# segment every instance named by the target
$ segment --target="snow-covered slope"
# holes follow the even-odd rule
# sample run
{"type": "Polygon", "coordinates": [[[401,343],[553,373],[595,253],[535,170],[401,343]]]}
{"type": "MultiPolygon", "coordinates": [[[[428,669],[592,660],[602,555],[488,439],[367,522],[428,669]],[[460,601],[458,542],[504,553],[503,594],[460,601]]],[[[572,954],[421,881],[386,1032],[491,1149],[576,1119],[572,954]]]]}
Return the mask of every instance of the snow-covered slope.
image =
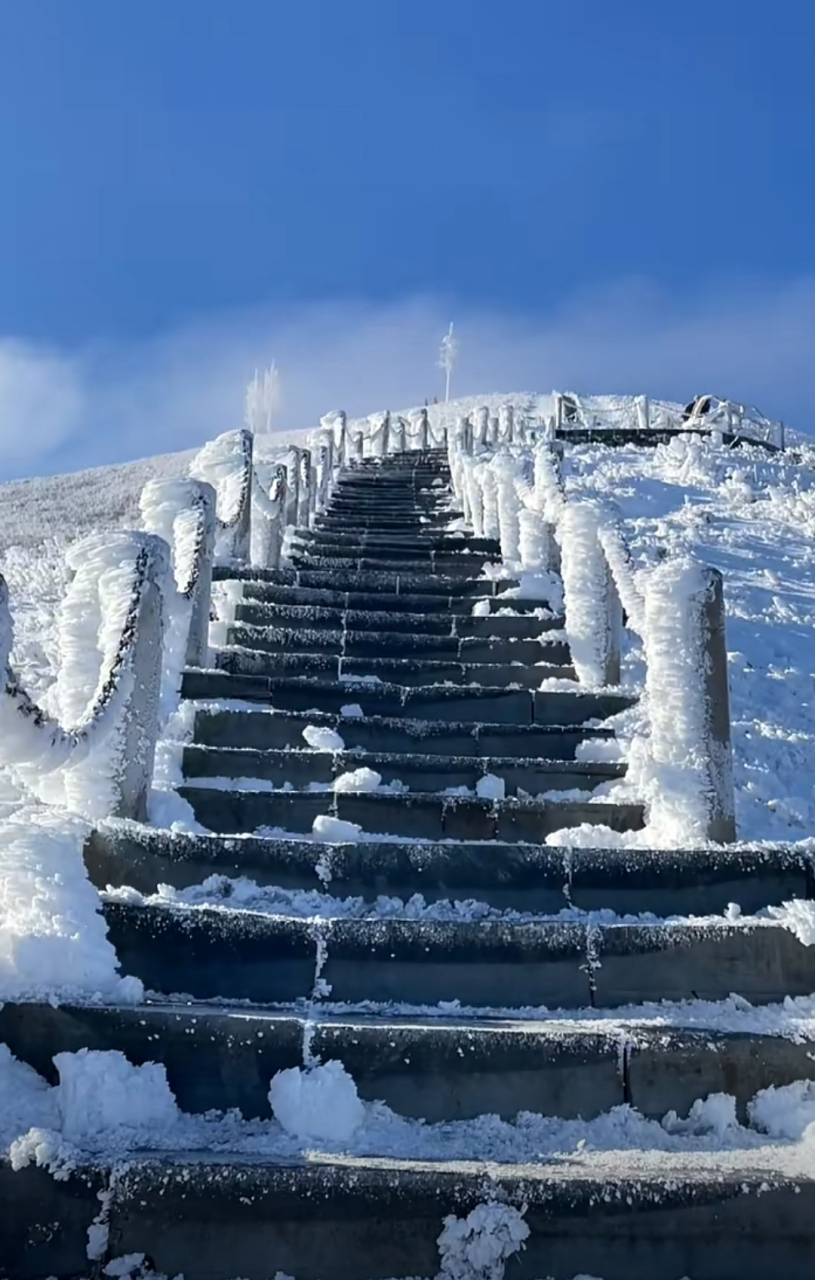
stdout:
{"type": "MultiPolygon", "coordinates": [[[[815,450],[773,455],[747,445],[735,450],[696,440],[651,448],[608,449],[581,445],[567,450],[566,478],[570,488],[614,499],[622,508],[634,554],[642,562],[655,561],[660,548],[689,550],[723,571],[725,583],[739,830],[743,839],[796,840],[815,832],[815,801],[809,780],[815,771],[815,733],[812,710],[815,531],[815,450]]],[[[66,584],[64,549],[74,539],[94,529],[138,525],[138,496],[148,479],[185,474],[192,454],[180,453],[108,468],[0,486],[0,569],[9,583],[16,630],[14,661],[31,693],[39,697],[52,681],[58,657],[54,621],[66,584]]],[[[434,427],[448,426],[485,404],[494,414],[507,403],[537,419],[552,412],[552,397],[525,392],[468,398],[428,407],[434,427]]],[[[635,397],[599,397],[582,403],[635,425],[635,397]]],[[[626,680],[641,685],[641,655],[634,641],[626,659],[626,680]]],[[[275,445],[303,439],[306,432],[274,437],[275,445]]],[[[353,433],[365,419],[348,424],[353,433]]]]}

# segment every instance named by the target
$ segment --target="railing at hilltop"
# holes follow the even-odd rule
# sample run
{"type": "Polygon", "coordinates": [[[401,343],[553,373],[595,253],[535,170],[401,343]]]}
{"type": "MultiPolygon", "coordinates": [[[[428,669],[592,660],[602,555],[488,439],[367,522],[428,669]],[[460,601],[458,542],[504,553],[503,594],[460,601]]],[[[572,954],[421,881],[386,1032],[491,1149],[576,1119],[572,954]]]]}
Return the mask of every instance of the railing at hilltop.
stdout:
{"type": "Polygon", "coordinates": [[[684,829],[686,839],[727,843],[736,839],[722,574],[687,557],[665,560],[649,570],[635,569],[620,515],[612,505],[569,493],[560,474],[559,447],[547,433],[528,446],[474,444],[480,433],[466,418],[451,437],[449,453],[452,481],[464,515],[477,535],[500,539],[503,560],[511,567],[558,575],[562,585],[566,632],[577,683],[584,688],[603,689],[620,685],[623,623],[642,639],[646,665],[645,702],[650,723],[650,821],[684,829]]]}
{"type": "Polygon", "coordinates": [[[786,449],[787,435],[785,423],[772,421],[756,407],[710,394],[698,396],[686,411],[664,402],[653,401],[647,396],[639,396],[612,408],[572,393],[553,393],[554,411],[549,420],[550,433],[564,439],[586,439],[600,441],[606,436],[636,434],[641,443],[659,443],[678,435],[692,433],[708,436],[720,436],[725,444],[751,443],[773,451],[786,449]]]}

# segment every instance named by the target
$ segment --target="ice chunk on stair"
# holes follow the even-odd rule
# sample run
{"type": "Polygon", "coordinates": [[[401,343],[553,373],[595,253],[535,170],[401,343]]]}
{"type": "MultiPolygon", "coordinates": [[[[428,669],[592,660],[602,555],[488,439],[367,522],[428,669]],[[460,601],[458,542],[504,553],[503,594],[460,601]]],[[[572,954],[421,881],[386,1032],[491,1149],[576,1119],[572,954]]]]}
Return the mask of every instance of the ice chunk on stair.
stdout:
{"type": "Polygon", "coordinates": [[[376,791],[382,783],[382,775],[367,767],[361,767],[341,774],[333,781],[333,788],[335,792],[365,793],[376,791]]]}
{"type": "Polygon", "coordinates": [[[352,718],[361,718],[365,716],[363,710],[359,704],[345,704],[340,709],[340,714],[345,717],[352,718]]]}
{"type": "Polygon", "coordinates": [[[340,1142],[347,1141],[364,1120],[364,1109],[353,1080],[340,1061],[331,1060],[322,1065],[307,1069],[293,1068],[281,1070],[272,1078],[268,1095],[274,1115],[286,1131],[301,1138],[340,1142]]]}
{"type": "Polygon", "coordinates": [[[107,1051],[83,1049],[75,1053],[63,1052],[53,1057],[61,1079],[57,1088],[57,1100],[62,1119],[63,1136],[78,1143],[88,1139],[98,1142],[100,1134],[123,1129],[147,1130],[151,1128],[166,1129],[177,1121],[179,1113],[175,1098],[169,1086],[165,1066],[149,1062],[136,1067],[118,1050],[107,1051]]]}
{"type": "Polygon", "coordinates": [[[513,1255],[523,1249],[530,1233],[521,1213],[513,1207],[494,1202],[477,1205],[464,1219],[451,1215],[444,1219],[444,1228],[437,1241],[442,1265],[437,1280],[500,1280],[505,1274],[504,1263],[513,1255]]]}
{"type": "Polygon", "coordinates": [[[328,815],[324,814],[316,817],[313,824],[312,831],[314,838],[329,843],[338,843],[353,842],[359,839],[362,828],[357,824],[328,815]]]}
{"type": "Polygon", "coordinates": [[[496,800],[503,800],[505,797],[506,789],[505,780],[493,774],[488,773],[478,780],[476,787],[476,794],[481,798],[496,800]]]}
{"type": "Polygon", "coordinates": [[[344,740],[339,733],[329,727],[309,725],[302,731],[302,735],[309,747],[321,751],[342,751],[345,746],[344,740]]]}
{"type": "Polygon", "coordinates": [[[482,599],[476,601],[472,608],[472,616],[479,617],[484,617],[489,616],[491,609],[490,601],[487,599],[482,599]]]}

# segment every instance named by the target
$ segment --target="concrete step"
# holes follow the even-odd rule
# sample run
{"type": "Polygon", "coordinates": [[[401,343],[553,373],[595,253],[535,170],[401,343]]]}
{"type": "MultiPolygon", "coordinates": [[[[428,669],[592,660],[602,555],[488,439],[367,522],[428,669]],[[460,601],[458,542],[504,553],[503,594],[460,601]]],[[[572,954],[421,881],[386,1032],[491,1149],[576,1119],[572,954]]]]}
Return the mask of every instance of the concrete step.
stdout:
{"type": "Polygon", "coordinates": [[[291,565],[297,569],[310,572],[349,573],[382,573],[392,575],[443,576],[448,579],[476,580],[488,558],[482,556],[452,557],[438,557],[433,553],[425,559],[411,560],[389,559],[385,556],[374,553],[358,557],[329,554],[298,554],[294,548],[289,557],[291,565]]]}
{"type": "Polygon", "coordinates": [[[380,773],[384,786],[398,780],[413,792],[440,792],[453,787],[466,787],[474,791],[478,782],[490,773],[504,779],[507,795],[516,796],[520,789],[532,796],[553,791],[592,790],[602,783],[623,777],[626,771],[625,764],[494,757],[477,758],[439,755],[368,752],[356,750],[331,752],[282,749],[218,748],[194,744],[184,749],[183,772],[186,779],[210,778],[261,779],[281,788],[288,784],[299,790],[307,789],[311,783],[328,784],[347,772],[364,767],[380,773]]]}
{"type": "MultiPolygon", "coordinates": [[[[451,614],[472,618],[474,605],[483,603],[493,613],[510,608],[516,615],[530,614],[546,606],[546,601],[508,596],[502,593],[492,592],[490,583],[485,584],[485,594],[476,600],[467,596],[452,596],[429,593],[414,594],[407,590],[384,592],[347,591],[341,588],[282,585],[249,578],[242,580],[244,600],[307,606],[326,607],[367,612],[451,614]]],[[[224,578],[237,578],[237,574],[233,571],[225,574],[224,578]]]]}
{"type": "Polygon", "coordinates": [[[301,627],[313,631],[318,629],[355,632],[368,631],[391,632],[398,627],[398,634],[445,637],[454,636],[459,639],[478,639],[504,638],[511,641],[535,640],[544,633],[562,631],[563,619],[553,616],[543,618],[517,614],[493,614],[483,617],[461,614],[451,615],[448,610],[438,613],[401,613],[395,618],[393,612],[349,610],[306,605],[290,605],[249,599],[235,606],[235,622],[257,627],[301,627]]]}
{"type": "Polygon", "coordinates": [[[651,1151],[632,1156],[593,1150],[541,1158],[536,1164],[510,1165],[480,1161],[422,1162],[311,1152],[308,1158],[142,1153],[116,1169],[80,1163],[56,1182],[46,1169],[0,1167],[0,1195],[8,1208],[0,1227],[0,1249],[9,1274],[17,1280],[87,1274],[87,1233],[104,1202],[109,1236],[109,1257],[147,1253],[157,1271],[194,1280],[231,1280],[235,1275],[265,1277],[271,1265],[285,1274],[329,1280],[378,1280],[385,1276],[433,1276],[440,1270],[438,1239],[446,1216],[463,1217],[490,1198],[522,1211],[529,1233],[523,1252],[508,1264],[518,1280],[547,1276],[602,1275],[607,1280],[652,1280],[656,1277],[692,1276],[701,1280],[761,1280],[781,1274],[788,1280],[810,1280],[815,1237],[815,1181],[811,1170],[779,1149],[762,1151],[678,1153],[651,1151]]]}
{"type": "Polygon", "coordinates": [[[410,840],[380,842],[370,840],[333,845],[302,838],[196,836],[114,821],[97,828],[86,843],[85,860],[91,880],[99,887],[129,885],[144,893],[154,893],[159,882],[182,888],[201,883],[212,873],[232,878],[246,876],[262,886],[273,885],[289,890],[326,891],[326,868],[332,894],[375,902],[380,895],[407,899],[420,892],[427,902],[480,900],[495,908],[556,915],[567,907],[587,911],[613,911],[622,916],[648,912],[658,917],[721,915],[735,901],[747,916],[790,900],[815,898],[812,856],[789,847],[691,850],[605,849],[505,843],[416,843],[410,840]]]}
{"type": "Polygon", "coordinates": [[[436,552],[457,552],[464,555],[473,554],[484,554],[494,558],[500,558],[500,543],[497,539],[479,538],[467,533],[433,534],[396,534],[384,536],[349,533],[325,532],[315,528],[299,528],[296,532],[296,541],[305,548],[338,547],[351,547],[365,549],[370,552],[389,551],[408,552],[415,550],[423,553],[436,552]]]}
{"type": "Polygon", "coordinates": [[[270,1119],[269,1082],[278,1071],[302,1066],[305,1038],[314,1061],[341,1060],[365,1102],[382,1101],[399,1115],[436,1124],[492,1115],[511,1121],[520,1111],[587,1121],[617,1106],[629,1105],[657,1121],[671,1109],[684,1116],[696,1098],[719,1092],[735,1095],[740,1122],[747,1123],[747,1104],[761,1088],[815,1078],[812,1044],[770,1035],[650,1025],[631,1021],[605,1028],[599,1023],[417,1015],[386,1018],[363,1014],[280,1011],[259,1007],[156,1003],[137,1008],[7,1003],[0,1009],[0,1041],[52,1084],[58,1081],[52,1055],[83,1049],[123,1052],[131,1063],[160,1062],[181,1110],[192,1114],[236,1108],[245,1119],[270,1119]]]}
{"type": "Polygon", "coordinates": [[[337,570],[296,569],[292,568],[242,571],[216,565],[218,572],[213,575],[218,579],[250,580],[255,582],[295,588],[302,587],[347,592],[359,592],[371,595],[383,593],[402,595],[431,595],[445,598],[459,596],[478,598],[497,596],[519,584],[511,579],[496,581],[474,577],[453,577],[440,574],[421,573],[337,570]]]}
{"type": "Polygon", "coordinates": [[[503,920],[329,919],[301,918],[216,908],[107,902],[102,910],[123,971],[141,978],[149,991],[177,991],[194,998],[277,1003],[309,999],[318,976],[327,985],[333,1002],[423,1005],[459,1000],[461,1007],[544,1007],[551,1009],[611,1008],[652,1001],[722,1000],[735,993],[757,1005],[808,995],[815,987],[815,949],[801,944],[792,932],[776,924],[753,920],[616,924],[538,919],[524,924],[503,920]]]}
{"type": "Polygon", "coordinates": [[[289,558],[291,565],[300,571],[339,574],[362,574],[369,573],[393,575],[408,575],[440,577],[455,581],[461,580],[478,581],[481,568],[486,561],[484,557],[469,557],[465,560],[456,556],[440,563],[429,557],[426,562],[390,560],[374,555],[357,558],[336,556],[300,555],[293,551],[289,558]]]}
{"type": "Polygon", "coordinates": [[[572,799],[491,801],[469,796],[450,796],[417,792],[400,794],[384,791],[356,793],[326,791],[312,793],[279,790],[231,789],[203,786],[200,781],[185,781],[178,792],[190,803],[197,820],[210,831],[222,833],[257,832],[266,828],[289,833],[310,833],[318,815],[331,815],[359,826],[364,832],[434,841],[445,839],[472,841],[527,841],[538,844],[555,831],[587,824],[603,824],[620,833],[644,827],[644,810],[641,804],[572,799]]]}
{"type": "Polygon", "coordinates": [[[232,647],[215,652],[215,668],[237,675],[300,676],[328,676],[340,680],[344,677],[360,679],[371,678],[400,685],[405,688],[452,684],[496,689],[515,687],[537,690],[543,680],[552,678],[575,679],[575,672],[570,666],[540,662],[534,666],[460,662],[453,657],[435,660],[425,656],[415,657],[376,658],[369,656],[340,656],[320,651],[282,653],[242,647],[232,647]]]}
{"type": "Polygon", "coordinates": [[[196,712],[193,741],[204,746],[299,751],[305,748],[303,730],[308,726],[321,726],[337,730],[348,750],[381,751],[390,753],[444,755],[481,758],[496,756],[561,760],[573,760],[579,744],[591,739],[608,740],[614,736],[611,729],[528,725],[517,726],[446,722],[379,717],[359,717],[310,712],[293,712],[226,709],[196,712]]]}
{"type": "Polygon", "coordinates": [[[227,671],[191,670],[184,672],[181,691],[184,698],[202,700],[233,699],[273,703],[277,710],[341,714],[344,706],[359,706],[363,715],[480,724],[567,726],[606,719],[633,705],[634,698],[625,694],[529,690],[525,688],[489,688],[459,685],[443,685],[411,687],[349,679],[343,681],[292,676],[275,678],[258,675],[233,675],[227,671]]]}
{"type": "Polygon", "coordinates": [[[568,646],[560,633],[546,632],[533,639],[484,638],[453,635],[436,635],[413,631],[405,625],[393,630],[393,619],[388,619],[390,626],[325,628],[233,625],[227,631],[227,643],[232,646],[276,654],[320,652],[349,657],[413,656],[436,661],[456,660],[465,664],[488,664],[504,666],[520,663],[531,666],[541,662],[551,665],[566,665],[569,661],[568,646]]]}

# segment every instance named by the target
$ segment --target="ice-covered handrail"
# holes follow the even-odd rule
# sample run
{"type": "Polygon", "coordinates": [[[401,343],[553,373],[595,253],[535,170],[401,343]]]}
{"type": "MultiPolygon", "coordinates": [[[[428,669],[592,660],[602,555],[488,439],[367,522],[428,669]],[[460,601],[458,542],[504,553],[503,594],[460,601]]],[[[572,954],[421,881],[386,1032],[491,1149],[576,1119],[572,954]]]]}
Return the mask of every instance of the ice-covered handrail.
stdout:
{"type": "Polygon", "coordinates": [[[148,482],[139,498],[143,529],[164,539],[171,549],[172,564],[179,598],[166,643],[178,650],[173,665],[203,666],[207,655],[213,560],[216,531],[216,492],[210,484],[189,478],[148,482]]]}
{"type": "Polygon", "coordinates": [[[216,509],[218,522],[215,545],[216,562],[228,564],[249,562],[251,546],[251,519],[253,464],[253,437],[250,431],[244,428],[224,433],[206,444],[199,452],[190,467],[190,477],[211,484],[217,495],[216,509]]]}
{"type": "Polygon", "coordinates": [[[483,416],[479,415],[475,439],[469,421],[463,419],[449,441],[449,459],[455,493],[477,536],[499,537],[504,561],[528,570],[530,550],[535,568],[559,572],[563,590],[566,634],[578,684],[596,690],[620,685],[623,623],[642,638],[646,662],[646,691],[651,723],[650,749],[660,783],[650,796],[649,818],[659,824],[670,811],[691,840],[734,841],[735,828],[722,579],[716,570],[690,561],[671,561],[649,572],[635,568],[619,511],[612,503],[568,492],[559,465],[558,444],[540,439],[532,450],[499,442],[493,447],[481,445],[483,416]]]}
{"type": "Polygon", "coordinates": [[[784,449],[786,444],[786,431],[783,423],[771,420],[756,407],[713,394],[700,395],[695,398],[693,411],[686,414],[677,406],[651,400],[646,394],[612,405],[573,393],[553,392],[555,412],[552,421],[555,430],[565,438],[571,430],[610,431],[635,428],[644,433],[651,431],[694,432],[705,434],[721,431],[733,438],[784,449]]]}
{"type": "Polygon", "coordinates": [[[12,766],[23,781],[36,790],[43,779],[61,769],[67,807],[91,817],[120,816],[145,820],[158,730],[162,655],[163,599],[169,568],[168,548],[162,539],[147,533],[112,533],[90,536],[73,545],[67,557],[74,574],[63,602],[60,623],[61,667],[51,698],[56,713],[50,715],[25,694],[10,665],[14,630],[4,581],[0,587],[0,658],[6,678],[0,702],[0,760],[12,766]]]}

